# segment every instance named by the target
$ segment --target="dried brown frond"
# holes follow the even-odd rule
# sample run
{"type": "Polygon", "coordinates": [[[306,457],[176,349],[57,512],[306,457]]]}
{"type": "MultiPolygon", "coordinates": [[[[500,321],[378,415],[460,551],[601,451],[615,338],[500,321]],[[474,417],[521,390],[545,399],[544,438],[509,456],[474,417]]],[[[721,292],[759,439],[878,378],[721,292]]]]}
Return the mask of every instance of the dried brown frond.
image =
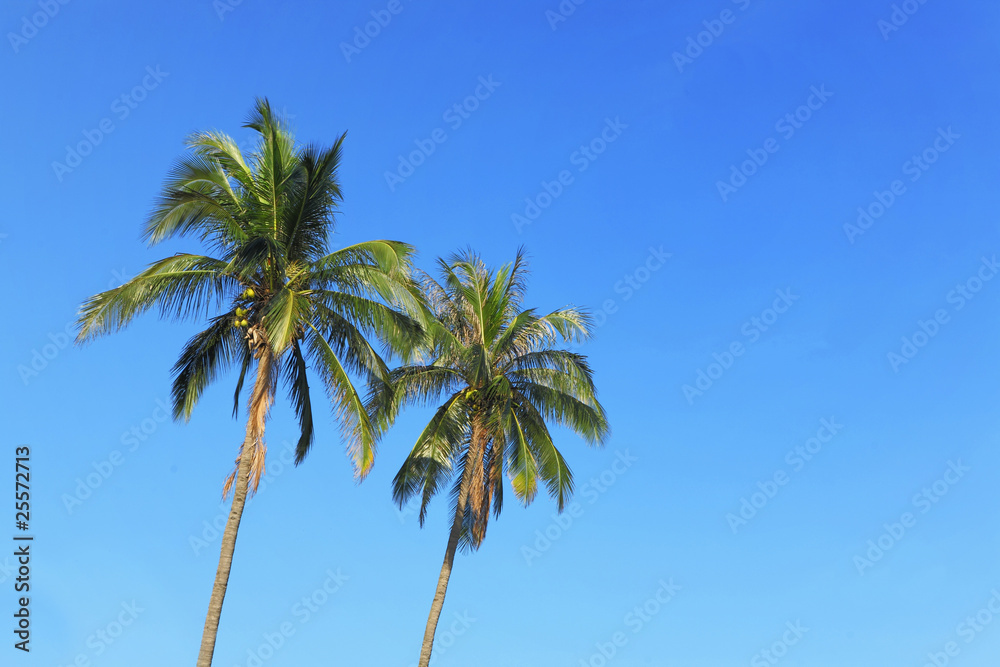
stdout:
{"type": "Polygon", "coordinates": [[[248,407],[248,417],[245,442],[241,445],[236,461],[234,470],[226,479],[223,489],[223,498],[232,491],[241,460],[249,443],[251,451],[248,453],[251,458],[248,485],[250,494],[256,493],[261,480],[265,474],[266,445],[264,438],[266,419],[274,400],[277,378],[275,359],[270,349],[262,327],[253,327],[246,336],[250,340],[254,356],[258,361],[255,380],[248,407]]]}

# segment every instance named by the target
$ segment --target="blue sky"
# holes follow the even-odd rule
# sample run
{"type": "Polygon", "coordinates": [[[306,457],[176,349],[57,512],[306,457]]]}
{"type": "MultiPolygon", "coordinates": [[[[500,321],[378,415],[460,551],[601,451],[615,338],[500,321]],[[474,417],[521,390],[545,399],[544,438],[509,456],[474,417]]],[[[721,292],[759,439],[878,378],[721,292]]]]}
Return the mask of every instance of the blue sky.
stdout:
{"type": "MultiPolygon", "coordinates": [[[[558,442],[577,474],[577,505],[557,521],[553,501],[541,498],[526,510],[510,501],[479,553],[458,558],[439,632],[438,666],[853,665],[993,665],[1000,648],[1000,566],[995,481],[1000,471],[996,338],[1000,299],[997,177],[1000,135],[996,128],[999,5],[984,1],[769,3],[760,0],[603,3],[531,2],[492,6],[415,1],[273,4],[28,2],[14,0],[2,7],[6,213],[0,227],[0,257],[9,274],[3,344],[4,456],[21,443],[32,446],[33,652],[27,657],[4,644],[3,664],[130,666],[193,663],[217,561],[221,487],[236,454],[243,423],[229,418],[232,377],[208,393],[188,425],[162,420],[174,357],[195,327],[144,318],[123,334],[75,349],[62,334],[82,301],[191,242],[144,248],[139,228],[187,133],[216,127],[246,141],[241,125],[256,95],[287,111],[301,141],[329,143],[346,130],[339,244],[370,238],[404,239],[420,248],[420,265],[467,245],[499,265],[524,244],[533,259],[529,303],[547,310],[572,303],[603,312],[595,341],[587,344],[614,433],[603,451],[562,433],[558,442]],[[356,35],[380,16],[384,23],[366,43],[356,35]]],[[[299,469],[281,465],[282,443],[296,435],[290,408],[282,402],[269,426],[271,479],[244,516],[215,656],[217,666],[343,664],[405,667],[415,663],[446,540],[446,502],[433,503],[426,528],[391,504],[389,483],[427,413],[409,412],[383,444],[372,476],[355,485],[332,415],[320,420],[317,446],[299,469]]],[[[10,561],[0,560],[0,608],[14,610],[10,561]]]]}

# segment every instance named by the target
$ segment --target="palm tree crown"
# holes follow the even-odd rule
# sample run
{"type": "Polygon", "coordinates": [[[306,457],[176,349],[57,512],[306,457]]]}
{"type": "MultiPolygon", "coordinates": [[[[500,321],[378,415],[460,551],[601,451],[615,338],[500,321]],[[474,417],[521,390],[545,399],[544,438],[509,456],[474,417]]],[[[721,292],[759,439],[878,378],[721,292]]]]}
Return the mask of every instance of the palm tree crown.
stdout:
{"type": "Polygon", "coordinates": [[[504,476],[509,477],[514,494],[527,505],[534,499],[541,479],[561,510],[573,489],[572,473],[552,440],[547,421],[571,428],[591,444],[602,444],[608,433],[607,418],[597,399],[591,369],[584,356],[552,347],[555,343],[586,338],[590,331],[590,316],[577,308],[565,308],[540,317],[533,309],[521,310],[527,265],[520,251],[515,261],[492,274],[477,255],[467,253],[439,261],[442,283],[424,275],[423,284],[432,314],[426,363],[394,369],[390,384],[375,383],[369,398],[369,409],[384,430],[407,403],[441,403],[394,479],[394,500],[402,506],[413,496],[421,493],[420,521],[425,519],[428,501],[453,476],[458,477],[452,490],[453,506],[464,489],[469,501],[463,519],[463,545],[477,548],[485,535],[491,505],[497,516],[502,508],[504,476]]]}
{"type": "MultiPolygon", "coordinates": [[[[175,236],[195,236],[217,256],[180,253],[156,262],[121,287],[91,297],[80,310],[80,342],[121,328],[147,309],[159,307],[162,316],[181,318],[207,316],[209,326],[189,340],[175,366],[172,393],[174,417],[188,419],[206,387],[230,366],[240,368],[233,405],[235,414],[245,376],[266,345],[276,365],[267,382],[283,379],[301,427],[296,459],[301,462],[314,440],[313,419],[306,370],[310,362],[319,372],[345,428],[353,461],[360,476],[368,472],[374,459],[374,434],[348,372],[385,376],[389,370],[368,339],[374,333],[393,350],[404,352],[417,340],[420,326],[388,304],[415,305],[415,290],[408,271],[413,248],[396,241],[371,241],[330,252],[330,238],[341,193],[337,173],[344,135],[328,148],[298,147],[284,121],[273,113],[267,100],[259,100],[246,125],[260,136],[254,152],[245,157],[230,136],[216,132],[196,133],[187,142],[192,151],[172,171],[143,233],[151,246],[175,236]]],[[[255,465],[252,476],[257,483],[264,469],[255,465]]],[[[254,458],[262,466],[262,449],[254,458]]]]}

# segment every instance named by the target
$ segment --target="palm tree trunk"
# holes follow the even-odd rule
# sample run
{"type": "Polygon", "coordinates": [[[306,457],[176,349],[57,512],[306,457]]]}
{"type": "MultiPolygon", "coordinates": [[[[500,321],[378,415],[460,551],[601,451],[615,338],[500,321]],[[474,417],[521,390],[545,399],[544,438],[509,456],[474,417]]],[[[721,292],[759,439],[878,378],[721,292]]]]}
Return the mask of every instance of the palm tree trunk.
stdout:
{"type": "Polygon", "coordinates": [[[418,667],[428,667],[430,660],[436,629],[441,613],[462,528],[462,521],[467,494],[463,491],[459,497],[455,515],[449,538],[445,556],[426,626],[418,667]]]}
{"type": "Polygon", "coordinates": [[[273,359],[269,345],[265,344],[257,348],[258,361],[254,385],[249,405],[245,440],[241,451],[233,485],[234,493],[231,509],[223,534],[220,557],[204,628],[202,641],[196,667],[211,667],[222,608],[226,592],[240,523],[248,494],[250,478],[258,447],[262,447],[266,416],[273,398],[273,359]]]}
{"type": "Polygon", "coordinates": [[[248,484],[251,461],[253,457],[249,455],[254,444],[249,434],[245,441],[234,485],[234,495],[230,513],[223,533],[220,557],[204,627],[202,641],[196,667],[211,667],[222,608],[227,588],[238,531],[248,493],[248,484]]]}
{"type": "Polygon", "coordinates": [[[482,456],[479,446],[480,437],[478,428],[474,426],[470,447],[472,448],[466,460],[456,505],[455,514],[449,537],[444,560],[426,626],[418,667],[429,667],[434,638],[441,613],[462,529],[463,518],[469,495],[472,472],[475,467],[471,462],[477,451],[482,456]]]}

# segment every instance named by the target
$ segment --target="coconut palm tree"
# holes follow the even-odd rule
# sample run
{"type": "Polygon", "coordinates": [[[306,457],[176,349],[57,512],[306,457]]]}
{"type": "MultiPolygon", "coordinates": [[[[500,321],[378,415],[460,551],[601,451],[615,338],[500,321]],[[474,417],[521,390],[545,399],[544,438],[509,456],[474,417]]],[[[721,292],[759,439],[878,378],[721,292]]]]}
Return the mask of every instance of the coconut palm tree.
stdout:
{"type": "Polygon", "coordinates": [[[376,436],[350,374],[387,378],[389,369],[370,341],[377,336],[385,350],[406,353],[423,335],[419,324],[400,310],[401,305],[413,312],[420,300],[418,287],[409,274],[412,247],[392,240],[364,242],[331,252],[330,240],[341,195],[338,176],[343,135],[329,148],[297,146],[288,126],[263,99],[258,100],[245,126],[260,135],[255,149],[245,156],[230,136],[215,132],[196,133],[187,140],[191,152],[180,160],[167,179],[160,198],[145,226],[144,237],[151,246],[177,236],[195,236],[214,256],[179,253],[156,262],[123,285],[89,298],[80,309],[79,343],[123,328],[139,315],[155,307],[165,318],[207,320],[207,327],[188,341],[173,368],[172,405],[174,418],[187,420],[206,387],[228,368],[239,369],[234,398],[234,417],[246,377],[252,373],[246,428],[234,470],[224,484],[223,495],[234,494],[223,537],[219,564],[210,600],[197,666],[210,666],[239,526],[247,496],[255,491],[265,471],[265,425],[280,380],[284,384],[300,426],[295,463],[302,462],[314,441],[313,411],[307,370],[310,365],[316,370],[337,414],[357,476],[362,478],[373,464],[376,436]]]}
{"type": "Polygon", "coordinates": [[[590,316],[577,308],[565,308],[540,317],[533,309],[521,310],[527,272],[523,254],[519,251],[515,260],[494,273],[471,251],[439,262],[442,283],[425,276],[422,281],[431,314],[427,328],[429,345],[420,361],[394,369],[387,384],[374,377],[366,404],[382,435],[406,404],[439,404],[393,481],[393,495],[400,508],[419,493],[421,500],[419,519],[422,526],[430,499],[451,481],[452,521],[446,551],[426,627],[418,666],[428,666],[434,639],[457,549],[477,550],[484,539],[491,510],[498,517],[502,507],[505,474],[517,498],[526,505],[534,499],[541,481],[561,511],[573,490],[573,475],[553,441],[548,422],[570,428],[591,444],[602,445],[609,431],[604,409],[597,400],[591,369],[584,356],[556,348],[557,343],[581,340],[591,335],[590,316]]]}

